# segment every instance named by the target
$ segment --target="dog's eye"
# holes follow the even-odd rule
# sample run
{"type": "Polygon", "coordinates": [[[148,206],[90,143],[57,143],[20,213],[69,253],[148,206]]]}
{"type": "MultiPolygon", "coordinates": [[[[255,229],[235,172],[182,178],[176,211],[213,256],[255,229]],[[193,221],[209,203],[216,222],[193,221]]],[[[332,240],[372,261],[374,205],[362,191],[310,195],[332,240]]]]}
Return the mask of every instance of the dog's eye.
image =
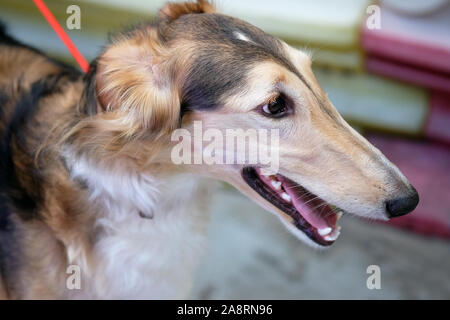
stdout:
{"type": "Polygon", "coordinates": [[[269,117],[278,118],[282,117],[288,114],[288,108],[285,100],[282,96],[278,96],[270,101],[262,107],[262,111],[264,115],[269,117]]]}

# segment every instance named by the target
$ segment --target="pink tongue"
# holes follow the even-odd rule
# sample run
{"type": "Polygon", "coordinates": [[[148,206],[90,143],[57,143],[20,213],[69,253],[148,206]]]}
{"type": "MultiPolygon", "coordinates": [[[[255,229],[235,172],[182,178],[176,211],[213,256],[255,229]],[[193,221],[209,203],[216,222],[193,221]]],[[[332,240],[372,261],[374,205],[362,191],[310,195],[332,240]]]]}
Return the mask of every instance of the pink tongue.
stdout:
{"type": "Polygon", "coordinates": [[[309,194],[305,189],[298,185],[294,184],[288,180],[283,179],[283,185],[285,186],[285,190],[291,198],[294,206],[301,215],[314,227],[318,229],[329,228],[334,228],[336,223],[337,217],[333,210],[322,200],[314,195],[309,194]]]}

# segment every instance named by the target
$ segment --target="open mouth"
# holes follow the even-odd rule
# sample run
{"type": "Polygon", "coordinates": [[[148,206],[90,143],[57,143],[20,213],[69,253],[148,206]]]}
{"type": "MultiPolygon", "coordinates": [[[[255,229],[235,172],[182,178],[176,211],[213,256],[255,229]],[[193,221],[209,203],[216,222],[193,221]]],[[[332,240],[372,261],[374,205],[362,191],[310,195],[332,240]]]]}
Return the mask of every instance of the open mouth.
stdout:
{"type": "Polygon", "coordinates": [[[337,212],[328,204],[317,196],[313,194],[300,185],[280,174],[272,175],[268,176],[262,175],[259,168],[251,167],[245,167],[242,172],[243,179],[247,182],[247,184],[265,199],[292,218],[294,226],[301,231],[313,241],[322,246],[329,246],[338,238],[340,231],[340,226],[336,225],[338,220],[342,214],[342,211],[337,212]]]}

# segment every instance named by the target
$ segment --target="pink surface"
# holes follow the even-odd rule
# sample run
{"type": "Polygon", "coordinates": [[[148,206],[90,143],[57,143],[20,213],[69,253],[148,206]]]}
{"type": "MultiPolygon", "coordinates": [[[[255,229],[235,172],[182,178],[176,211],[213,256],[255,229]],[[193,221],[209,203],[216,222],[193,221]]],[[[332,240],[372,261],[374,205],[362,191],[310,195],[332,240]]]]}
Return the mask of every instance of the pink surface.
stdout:
{"type": "Polygon", "coordinates": [[[430,112],[425,130],[425,134],[426,136],[434,139],[439,140],[450,145],[450,93],[436,92],[431,92],[431,105],[430,112]]]}
{"type": "Polygon", "coordinates": [[[379,5],[381,10],[378,28],[370,29],[364,23],[361,35],[361,41],[363,49],[370,55],[379,57],[386,60],[396,61],[401,64],[405,64],[422,69],[426,69],[437,72],[450,74],[450,5],[448,4],[438,10],[425,14],[419,14],[413,15],[391,10],[381,2],[379,5]]]}
{"type": "Polygon", "coordinates": [[[423,142],[391,137],[386,137],[374,135],[369,135],[368,139],[388,157],[393,163],[397,165],[418,191],[420,198],[419,205],[413,213],[389,221],[388,224],[403,227],[424,234],[439,236],[450,239],[450,148],[437,143],[423,142]]]}
{"type": "Polygon", "coordinates": [[[440,72],[450,73],[450,49],[447,47],[429,43],[417,41],[412,38],[391,33],[387,30],[370,30],[363,28],[361,41],[363,49],[371,55],[379,56],[389,60],[393,60],[440,72]]]}
{"type": "MultiPolygon", "coordinates": [[[[436,90],[450,92],[450,73],[446,74],[419,68],[404,64],[401,64],[397,62],[388,60],[373,56],[368,56],[367,58],[366,65],[368,70],[374,73],[408,82],[413,84],[422,86],[436,90]]],[[[450,56],[448,58],[450,62],[450,56]]]]}

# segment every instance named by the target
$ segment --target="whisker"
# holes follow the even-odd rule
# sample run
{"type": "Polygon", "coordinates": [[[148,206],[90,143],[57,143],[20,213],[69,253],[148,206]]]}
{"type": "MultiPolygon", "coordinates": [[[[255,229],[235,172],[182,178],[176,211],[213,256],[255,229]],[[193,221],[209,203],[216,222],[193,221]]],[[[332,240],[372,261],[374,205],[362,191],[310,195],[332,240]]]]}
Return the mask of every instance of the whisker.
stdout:
{"type": "Polygon", "coordinates": [[[303,187],[299,185],[295,185],[293,186],[287,186],[287,188],[292,189],[300,188],[305,190],[306,192],[310,193],[308,190],[303,187]]]}
{"type": "Polygon", "coordinates": [[[309,194],[311,195],[301,195],[299,199],[298,197],[297,199],[308,200],[315,197],[318,197],[313,194],[309,194]]]}
{"type": "Polygon", "coordinates": [[[328,214],[324,216],[322,214],[323,210],[327,207],[324,205],[321,210],[319,214],[321,216],[325,218],[328,217],[328,214]]]}
{"type": "Polygon", "coordinates": [[[313,208],[312,207],[312,211],[313,211],[323,206],[323,207],[328,204],[324,202],[325,203],[322,203],[319,205],[313,208]]]}
{"type": "Polygon", "coordinates": [[[305,204],[307,204],[317,199],[320,199],[318,198],[320,197],[317,196],[313,197],[314,198],[308,200],[308,201],[305,202],[305,204]]]}
{"type": "MultiPolygon", "coordinates": [[[[291,190],[296,188],[297,187],[299,186],[294,186],[288,187],[290,186],[284,186],[283,184],[283,188],[286,190],[287,189],[291,190]]],[[[302,195],[315,195],[313,194],[307,190],[304,191],[302,195]]]]}

